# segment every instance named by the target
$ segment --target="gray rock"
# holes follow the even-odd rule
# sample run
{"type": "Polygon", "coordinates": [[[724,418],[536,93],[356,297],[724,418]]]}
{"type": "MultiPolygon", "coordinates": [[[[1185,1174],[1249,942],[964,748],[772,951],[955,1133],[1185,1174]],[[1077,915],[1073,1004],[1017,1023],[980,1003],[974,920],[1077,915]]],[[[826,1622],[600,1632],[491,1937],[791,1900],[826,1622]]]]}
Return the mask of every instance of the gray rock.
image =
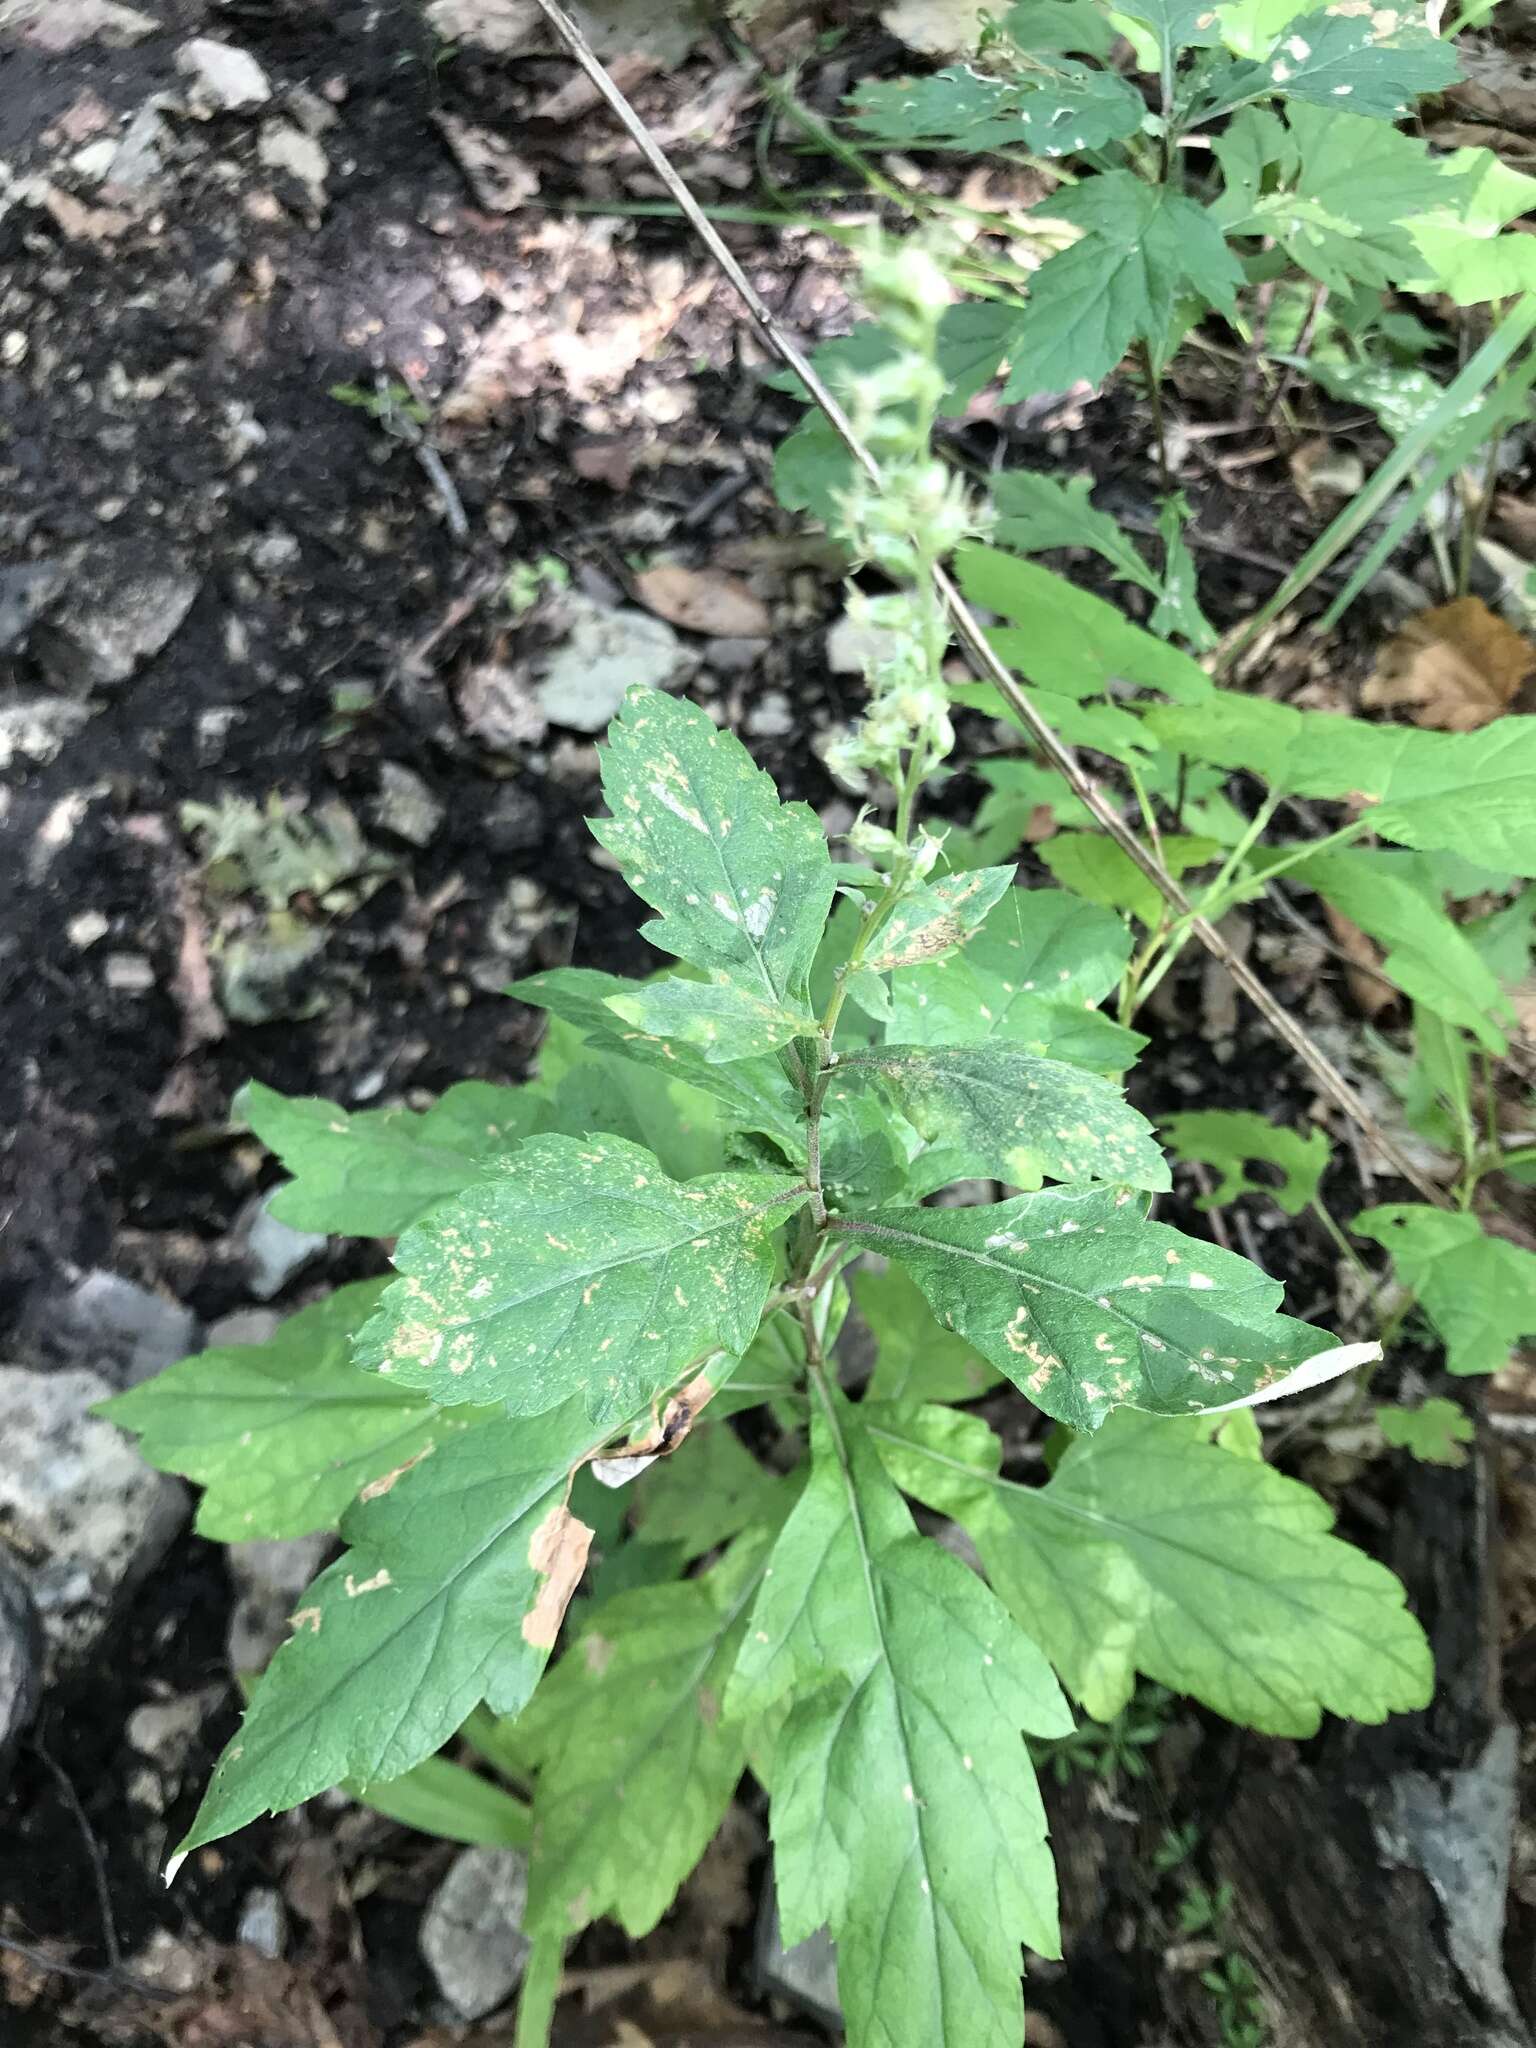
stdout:
{"type": "Polygon", "coordinates": [[[372,808],[372,818],[377,825],[418,848],[426,848],[437,834],[446,813],[445,807],[418,774],[401,764],[387,760],[380,769],[380,790],[372,808]]]}
{"type": "Polygon", "coordinates": [[[267,1308],[247,1308],[234,1311],[209,1325],[206,1332],[206,1344],[209,1349],[263,1344],[270,1341],[283,1319],[280,1312],[267,1308]]]}
{"type": "Polygon", "coordinates": [[[114,1425],[89,1411],[113,1391],[106,1378],[83,1368],[45,1373],[13,1366],[0,1368],[0,1516],[41,1620],[50,1664],[56,1670],[80,1662],[104,1636],[123,1601],[163,1554],[189,1514],[189,1492],[179,1480],[149,1468],[114,1425]]]}
{"type": "Polygon", "coordinates": [[[776,1897],[770,1873],[759,1912],[756,1949],[756,1975],[765,1990],[785,1998],[833,2029],[842,2028],[843,2018],[837,1987],[835,1944],[824,1927],[787,1950],[782,1943],[776,1897]]]}
{"type": "Polygon", "coordinates": [[[86,1274],[62,1300],[49,1306],[50,1342],[92,1364],[121,1389],[141,1383],[198,1348],[199,1322],[190,1309],[110,1272],[98,1268],[86,1274]]]}
{"type": "Polygon", "coordinates": [[[300,128],[285,122],[271,121],[263,126],[258,143],[258,159],[267,169],[290,177],[303,187],[312,208],[318,212],[324,203],[329,164],[326,153],[319,143],[300,128]]]}
{"type": "Polygon", "coordinates": [[[499,789],[480,818],[478,827],[481,838],[491,851],[504,854],[526,850],[539,844],[545,833],[544,810],[536,795],[515,784],[508,784],[499,789]]]}
{"type": "Polygon", "coordinates": [[[260,1198],[247,1209],[237,1227],[237,1238],[243,1238],[242,1255],[247,1284],[256,1299],[264,1302],[273,1299],[296,1273],[327,1248],[326,1235],[297,1230],[271,1216],[269,1196],[260,1198]]]}
{"type": "Polygon", "coordinates": [[[81,567],[73,579],[70,603],[61,620],[33,631],[34,648],[53,682],[60,688],[82,693],[119,685],[166,645],[184,621],[200,589],[200,577],[178,567],[125,552],[109,554],[81,567]]]}
{"type": "Polygon", "coordinates": [[[271,99],[271,88],[265,72],[255,58],[246,51],[214,39],[198,37],[183,46],[177,56],[177,68],[188,76],[194,106],[212,111],[229,112],[260,107],[271,99]]]}
{"type": "Polygon", "coordinates": [[[134,1804],[154,1814],[165,1814],[198,1765],[198,1738],[208,1718],[223,1704],[225,1687],[215,1686],[191,1694],[175,1695],[145,1703],[129,1713],[124,1729],[126,1744],[143,1762],[131,1770],[126,1788],[134,1804]]]}
{"type": "Polygon", "coordinates": [[[124,48],[156,33],[161,25],[149,14],[114,0],[0,0],[0,34],[19,35],[22,41],[51,54],[62,54],[92,40],[113,48],[124,48]]]}
{"type": "Polygon", "coordinates": [[[458,1856],[429,1904],[421,1924],[420,1946],[445,2000],[464,2021],[479,2019],[506,2001],[522,1978],[530,1945],[522,1930],[527,1888],[526,1857],[513,1849],[476,1847],[458,1856]]]}
{"type": "Polygon", "coordinates": [[[280,1894],[274,1890],[259,1887],[250,1892],[243,1903],[237,1924],[237,1941],[272,1959],[280,1957],[286,1944],[286,1912],[280,1894]]]}
{"type": "Polygon", "coordinates": [[[751,670],[762,658],[766,643],[761,639],[729,638],[723,637],[709,640],[705,650],[706,665],[718,674],[725,675],[741,674],[751,670]]]}
{"type": "Polygon", "coordinates": [[[759,737],[781,737],[793,731],[797,723],[797,718],[788,696],[780,690],[770,690],[763,693],[748,709],[744,720],[745,730],[749,735],[759,737]]]}
{"type": "Polygon", "coordinates": [[[54,558],[20,563],[0,569],[0,654],[10,653],[24,642],[34,622],[55,602],[66,586],[70,573],[70,563],[54,558]]]}
{"type": "Polygon", "coordinates": [[[19,1575],[0,1560],[0,1793],[5,1788],[17,1744],[34,1716],[41,1698],[42,1635],[30,1593],[19,1575]]]}
{"type": "Polygon", "coordinates": [[[88,706],[65,698],[37,697],[0,705],[0,770],[9,769],[18,758],[41,766],[54,761],[65,744],[91,716],[88,706]]]}
{"type": "Polygon", "coordinates": [[[121,192],[146,192],[165,172],[165,154],[173,140],[163,110],[174,103],[169,95],[156,94],[151,96],[136,113],[119,141],[106,174],[107,182],[121,192]]]}
{"type": "Polygon", "coordinates": [[[321,1567],[333,1540],[325,1531],[293,1539],[252,1541],[227,1545],[226,1557],[236,1597],[229,1624],[227,1647],[231,1669],[239,1674],[260,1672],[290,1633],[289,1618],[303,1592],[321,1567]]]}
{"type": "Polygon", "coordinates": [[[568,600],[575,619],[567,640],[546,658],[543,679],[537,688],[537,701],[550,723],[592,734],[603,730],[618,711],[630,687],[662,687],[686,674],[693,662],[666,621],[632,608],[604,610],[575,595],[568,600]]]}

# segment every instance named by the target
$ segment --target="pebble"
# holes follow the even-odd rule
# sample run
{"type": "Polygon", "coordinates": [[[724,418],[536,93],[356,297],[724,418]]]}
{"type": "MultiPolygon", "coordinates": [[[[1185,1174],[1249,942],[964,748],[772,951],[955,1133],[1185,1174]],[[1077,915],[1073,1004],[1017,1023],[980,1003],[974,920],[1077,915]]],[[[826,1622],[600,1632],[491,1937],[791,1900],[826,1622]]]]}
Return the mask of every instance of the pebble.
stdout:
{"type": "Polygon", "coordinates": [[[824,1927],[787,1950],[781,1941],[779,1916],[770,1873],[759,1916],[756,1952],[756,1973],[765,1990],[787,1999],[833,2029],[841,2029],[843,2018],[837,1986],[835,1944],[824,1927]]]}
{"type": "Polygon", "coordinates": [[[7,769],[19,758],[40,765],[50,764],[90,716],[89,706],[63,698],[35,698],[0,706],[0,770],[7,769]]]}
{"type": "Polygon", "coordinates": [[[270,1214],[270,1196],[258,1198],[243,1214],[236,1228],[237,1242],[243,1238],[243,1263],[247,1286],[256,1299],[263,1302],[273,1299],[303,1267],[325,1250],[328,1242],[326,1235],[297,1230],[270,1214]]]}
{"type": "Polygon", "coordinates": [[[0,568],[0,653],[10,653],[24,642],[33,624],[62,594],[69,580],[70,563],[60,558],[44,558],[0,568]]]}
{"type": "Polygon", "coordinates": [[[108,989],[120,994],[139,995],[148,993],[155,985],[155,973],[151,962],[144,955],[128,953],[112,953],[106,956],[104,967],[104,979],[108,989]]]}
{"type": "Polygon", "coordinates": [[[527,850],[539,844],[544,836],[545,829],[543,808],[538,797],[531,791],[513,782],[498,789],[478,821],[477,833],[491,852],[505,854],[527,850]]]}
{"type": "Polygon", "coordinates": [[[187,1518],[190,1498],[183,1482],[149,1468],[114,1424],[89,1412],[114,1390],[103,1375],[82,1367],[48,1372],[0,1366],[0,1439],[6,1446],[0,1465],[0,1516],[42,1623],[49,1661],[55,1669],[82,1661],[109,1629],[126,1598],[159,1560],[187,1518]]]}
{"type": "Polygon", "coordinates": [[[239,1943],[275,1960],[281,1956],[286,1943],[286,1913],[280,1893],[267,1888],[257,1888],[250,1892],[243,1903],[237,1923],[236,1938],[239,1943]]]}
{"type": "Polygon", "coordinates": [[[536,699],[550,723],[585,733],[601,733],[617,713],[630,687],[663,687],[684,674],[691,663],[672,628],[659,618],[630,607],[607,611],[574,595],[570,601],[576,619],[566,642],[547,657],[536,699]]]}
{"type": "Polygon", "coordinates": [[[464,2021],[477,2020],[504,2003],[522,1978],[530,1945],[522,1930],[527,1891],[527,1862],[522,1853],[514,1849],[477,1847],[459,1854],[427,1907],[420,1929],[420,1947],[446,2001],[464,2021]]]}
{"type": "Polygon", "coordinates": [[[793,731],[797,723],[796,715],[788,696],[780,690],[770,690],[763,693],[748,709],[744,721],[744,728],[748,735],[759,737],[782,737],[793,731]]]}
{"type": "Polygon", "coordinates": [[[265,72],[255,58],[242,49],[211,38],[198,37],[183,45],[177,56],[177,68],[189,77],[194,110],[231,112],[262,106],[271,99],[271,88],[265,72]]]}
{"type": "Polygon", "coordinates": [[[49,1305],[50,1341],[59,1343],[67,1355],[88,1363],[121,1390],[143,1382],[198,1348],[199,1325],[195,1314],[183,1305],[102,1268],[87,1272],[63,1298],[49,1305]]]}
{"type": "Polygon", "coordinates": [[[35,636],[39,656],[50,680],[59,688],[82,693],[122,684],[167,644],[186,618],[201,588],[201,577],[176,567],[131,556],[114,546],[77,571],[63,623],[35,636]]]}
{"type": "Polygon", "coordinates": [[[379,792],[371,809],[375,824],[418,848],[426,848],[437,835],[446,814],[446,807],[433,793],[421,776],[398,762],[386,761],[381,767],[379,792]]]}
{"type": "Polygon", "coordinates": [[[720,675],[732,675],[748,672],[762,659],[765,644],[761,638],[741,638],[721,637],[708,640],[704,656],[707,666],[720,675]]]}
{"type": "Polygon", "coordinates": [[[843,675],[864,675],[889,659],[897,643],[897,636],[886,628],[869,625],[845,613],[827,631],[826,642],[828,663],[833,673],[843,675]]]}
{"type": "Polygon", "coordinates": [[[226,1558],[236,1596],[229,1623],[227,1646],[230,1668],[239,1675],[260,1672],[291,1633],[288,1617],[298,1602],[298,1598],[319,1571],[333,1540],[326,1531],[297,1538],[253,1541],[226,1545],[226,1558]]]}
{"type": "Polygon", "coordinates": [[[0,1558],[0,1792],[4,1791],[17,1745],[36,1712],[41,1696],[40,1672],[42,1637],[31,1595],[21,1577],[0,1558]]]}

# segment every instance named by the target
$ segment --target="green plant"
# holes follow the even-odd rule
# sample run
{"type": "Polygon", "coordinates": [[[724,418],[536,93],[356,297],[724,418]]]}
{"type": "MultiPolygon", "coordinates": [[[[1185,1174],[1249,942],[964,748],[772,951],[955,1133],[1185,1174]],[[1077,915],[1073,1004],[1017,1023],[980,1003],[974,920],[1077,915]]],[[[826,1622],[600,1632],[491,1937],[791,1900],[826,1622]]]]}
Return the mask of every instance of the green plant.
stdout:
{"type": "MultiPolygon", "coordinates": [[[[1066,1694],[1111,1725],[1145,1679],[1268,1733],[1310,1735],[1326,1709],[1374,1721],[1428,1699],[1430,1654],[1391,1574],[1331,1535],[1328,1505],[1260,1461],[1246,1409],[1374,1355],[1278,1313],[1281,1289],[1240,1258],[1147,1218],[1168,1165],[1118,1083],[1140,1041],[1100,1013],[1132,950],[1118,914],[1060,890],[1018,888],[1012,868],[954,867],[918,807],[953,742],[935,567],[976,531],[979,509],[927,451],[939,395],[933,276],[914,250],[873,255],[865,284],[898,348],[863,392],[885,475],[840,504],[848,544],[893,584],[868,610],[887,635],[865,717],[837,758],[871,793],[836,863],[812,812],[781,800],[735,739],[688,703],[640,691],[608,733],[599,839],[655,915],[645,933],[680,966],[643,982],[574,967],[531,976],[512,992],[552,1015],[538,1080],[519,1088],[464,1082],[427,1111],[360,1111],[248,1089],[242,1111],[292,1175],[276,1210],[305,1227],[396,1238],[393,1280],[359,1282],[289,1320],[269,1346],[199,1355],[107,1405],[157,1462],[204,1484],[198,1525],[212,1535],[286,1535],[339,1525],[348,1548],[304,1596],[177,1856],[338,1783],[427,1812],[423,1767],[458,1731],[532,1796],[529,1926],[539,1948],[520,2040],[546,2031],[563,1940],[606,1913],[637,1935],[655,1923],[706,1845],[746,1767],[767,1787],[785,1939],[830,1926],[852,2041],[1009,2048],[1020,2039],[1019,1948],[1058,1953],[1053,1869],[1026,1743],[1074,1737],[1066,1694]],[[1062,1427],[1043,1486],[1005,1474],[999,1437],[966,1402],[1006,1380],[1062,1427]],[[835,1345],[852,1297],[878,1346],[860,1399],[840,1384],[835,1345]],[[1023,1191],[981,1206],[928,1207],[930,1193],[978,1175],[1023,1191]],[[916,1529],[909,1501],[960,1525],[980,1572],[916,1529]],[[880,1253],[888,1271],[849,1273],[858,1252],[880,1253]]],[[[520,1827],[498,1801],[480,1826],[520,1827]]]]}

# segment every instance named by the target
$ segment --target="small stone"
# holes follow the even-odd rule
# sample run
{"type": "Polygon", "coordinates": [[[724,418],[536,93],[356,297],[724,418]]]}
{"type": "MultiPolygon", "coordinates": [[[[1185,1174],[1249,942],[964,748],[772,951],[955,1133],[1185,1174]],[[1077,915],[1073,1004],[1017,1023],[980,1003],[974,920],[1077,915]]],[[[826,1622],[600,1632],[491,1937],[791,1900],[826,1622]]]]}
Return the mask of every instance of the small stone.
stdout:
{"type": "Polygon", "coordinates": [[[0,1793],[5,1787],[18,1741],[33,1719],[41,1698],[42,1635],[30,1592],[18,1574],[0,1558],[0,1793]]]}
{"type": "Polygon", "coordinates": [[[889,629],[866,624],[844,613],[827,632],[827,654],[829,665],[836,675],[863,675],[877,669],[890,659],[897,645],[897,637],[889,629]]]}
{"type": "Polygon", "coordinates": [[[171,134],[162,109],[170,102],[167,96],[157,94],[148,99],[134,116],[113,153],[106,180],[111,186],[124,193],[144,191],[161,176],[165,167],[164,153],[171,141],[171,134]]]}
{"type": "Polygon", "coordinates": [[[250,1892],[243,1903],[237,1923],[236,1938],[239,1943],[275,1960],[281,1956],[286,1942],[286,1914],[281,1895],[273,1889],[257,1888],[250,1892]]]}
{"type": "Polygon", "coordinates": [[[756,1973],[765,1990],[785,1998],[835,2030],[842,2028],[843,2018],[836,1981],[836,1947],[825,1927],[787,1950],[782,1943],[776,1898],[770,1873],[759,1915],[756,1951],[756,1973]]]}
{"type": "Polygon", "coordinates": [[[478,821],[477,831],[484,844],[494,853],[507,854],[526,850],[540,844],[545,832],[544,812],[538,797],[531,791],[516,783],[507,783],[497,791],[478,821]]]}
{"type": "Polygon", "coordinates": [[[210,1324],[206,1331],[206,1347],[212,1349],[265,1344],[274,1336],[283,1319],[281,1313],[273,1309],[252,1307],[234,1311],[210,1324]]]}
{"type": "Polygon", "coordinates": [[[96,1269],[86,1274],[58,1304],[50,1304],[50,1335],[69,1355],[77,1356],[110,1377],[120,1389],[138,1384],[198,1349],[199,1321],[189,1308],[109,1271],[96,1269]]]}
{"type": "Polygon", "coordinates": [[[57,601],[69,581],[71,563],[60,558],[43,558],[0,568],[0,654],[10,653],[24,643],[34,622],[57,601]]]}
{"type": "Polygon", "coordinates": [[[761,638],[738,638],[724,637],[710,640],[706,646],[704,658],[707,666],[718,674],[731,675],[744,673],[752,669],[763,658],[764,642],[761,638]]]}
{"type": "Polygon", "coordinates": [[[500,663],[486,662],[469,668],[458,682],[456,697],[460,714],[468,731],[494,753],[514,753],[543,739],[548,720],[522,672],[500,663]]]}
{"type": "Polygon", "coordinates": [[[748,709],[744,721],[745,730],[749,735],[759,737],[782,737],[793,731],[797,723],[796,715],[788,696],[780,690],[770,690],[763,693],[748,709]]]}
{"type": "Polygon", "coordinates": [[[91,715],[89,706],[64,698],[35,698],[0,706],[0,769],[7,769],[19,758],[43,766],[51,762],[91,715]]]}
{"type": "Polygon", "coordinates": [[[475,1847],[458,1856],[426,1909],[420,1932],[420,1947],[446,2001],[465,2021],[478,2020],[505,2002],[520,1982],[531,1946],[521,1930],[527,1895],[527,1863],[520,1851],[504,1848],[475,1847]]]}
{"type": "Polygon", "coordinates": [[[110,47],[124,48],[156,33],[161,25],[149,14],[114,0],[0,0],[0,35],[16,35],[25,44],[50,54],[63,54],[88,41],[98,41],[110,47]]]}
{"type": "Polygon", "coordinates": [[[144,558],[131,542],[105,546],[72,580],[69,605],[60,620],[34,632],[35,650],[56,686],[82,693],[121,684],[168,643],[184,621],[201,588],[201,578],[177,566],[144,558]]]}
{"type": "Polygon", "coordinates": [[[205,1723],[224,1701],[225,1687],[215,1686],[193,1693],[148,1702],[130,1712],[124,1730],[127,1746],[147,1762],[130,1774],[129,1789],[134,1802],[157,1814],[163,1814],[179,1793],[197,1759],[198,1737],[205,1723]]]}
{"type": "Polygon", "coordinates": [[[85,1369],[45,1371],[0,1366],[0,1438],[6,1449],[0,1464],[0,1519],[42,1623],[50,1663],[55,1669],[79,1663],[106,1634],[122,1601],[157,1562],[188,1517],[188,1490],[179,1480],[150,1469],[113,1424],[89,1411],[114,1391],[104,1376],[85,1369]]]}
{"type": "Polygon", "coordinates": [[[271,98],[271,88],[265,72],[255,58],[246,51],[211,38],[197,37],[185,44],[178,53],[177,66],[191,81],[190,92],[194,111],[231,112],[265,105],[271,98]]]}
{"type": "Polygon", "coordinates": [[[300,1270],[327,1248],[328,1238],[322,1234],[298,1230],[271,1215],[269,1197],[262,1197],[249,1209],[236,1229],[236,1237],[243,1237],[243,1263],[249,1290],[260,1302],[273,1299],[300,1270]]]}
{"type": "Polygon", "coordinates": [[[227,1646],[230,1668],[237,1674],[260,1673],[292,1631],[288,1620],[302,1593],[319,1571],[333,1540],[326,1531],[290,1539],[258,1539],[226,1546],[226,1557],[236,1597],[229,1625],[227,1646]]]}
{"type": "Polygon", "coordinates": [[[440,830],[447,808],[432,792],[423,779],[411,769],[394,762],[385,762],[381,767],[379,793],[372,807],[372,819],[381,828],[419,848],[428,846],[440,830]]]}
{"type": "Polygon", "coordinates": [[[329,173],[329,163],[325,151],[316,140],[297,127],[281,122],[269,122],[263,127],[258,142],[258,159],[269,170],[289,175],[305,188],[311,203],[317,210],[323,204],[325,184],[329,173]]]}
{"type": "Polygon", "coordinates": [[[128,953],[112,953],[105,957],[104,976],[106,986],[115,993],[131,995],[143,995],[155,987],[155,973],[151,962],[144,955],[128,953]]]}
{"type": "Polygon", "coordinates": [[[565,643],[546,658],[544,677],[537,690],[538,703],[551,723],[586,733],[602,732],[620,709],[630,687],[661,687],[684,676],[691,664],[672,628],[663,620],[632,608],[604,610],[574,595],[569,601],[576,620],[565,643]]]}
{"type": "Polygon", "coordinates": [[[263,576],[273,576],[294,566],[300,559],[302,550],[299,540],[292,532],[280,527],[274,527],[254,540],[249,549],[249,560],[253,569],[263,576]]]}

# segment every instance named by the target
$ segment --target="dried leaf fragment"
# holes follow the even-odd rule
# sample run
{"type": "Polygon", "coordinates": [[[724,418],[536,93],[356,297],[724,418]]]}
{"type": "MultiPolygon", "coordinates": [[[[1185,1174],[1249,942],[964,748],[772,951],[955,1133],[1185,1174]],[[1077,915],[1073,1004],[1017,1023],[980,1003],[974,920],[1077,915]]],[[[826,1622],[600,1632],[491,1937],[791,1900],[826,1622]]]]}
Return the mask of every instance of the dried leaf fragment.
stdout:
{"type": "Polygon", "coordinates": [[[479,206],[492,213],[511,213],[539,192],[539,176],[503,137],[442,110],[432,115],[479,206]]]}
{"type": "Polygon", "coordinates": [[[1362,690],[1362,702],[1369,708],[1406,709],[1417,726],[1453,732],[1468,732],[1484,726],[1509,708],[1524,681],[1536,671],[1536,647],[1488,608],[1482,599],[1470,595],[1413,617],[1380,649],[1375,673],[1362,690]]]}
{"type": "Polygon", "coordinates": [[[544,1580],[534,1604],[522,1621],[522,1637],[535,1648],[550,1648],[554,1644],[566,1610],[584,1572],[594,1532],[563,1504],[557,1504],[535,1530],[529,1544],[529,1561],[544,1580]]]}
{"type": "Polygon", "coordinates": [[[768,609],[741,578],[718,569],[693,569],[669,562],[640,573],[635,580],[635,592],[646,607],[673,624],[688,630],[724,638],[767,638],[771,625],[768,609]]]}

